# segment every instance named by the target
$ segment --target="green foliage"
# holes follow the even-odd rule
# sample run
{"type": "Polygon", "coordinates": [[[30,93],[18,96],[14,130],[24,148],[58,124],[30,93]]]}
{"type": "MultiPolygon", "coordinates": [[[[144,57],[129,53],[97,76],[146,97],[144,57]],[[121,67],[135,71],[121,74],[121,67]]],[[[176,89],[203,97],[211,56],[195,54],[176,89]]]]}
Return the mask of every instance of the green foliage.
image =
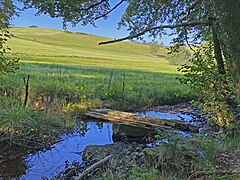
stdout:
{"type": "Polygon", "coordinates": [[[19,63],[18,65],[19,59],[17,58],[8,58],[0,55],[0,78],[3,74],[4,75],[8,73],[12,73],[16,72],[16,71],[19,67],[19,63]]]}
{"type": "Polygon", "coordinates": [[[15,15],[16,15],[16,11],[18,10],[16,6],[14,5],[12,0],[4,0],[0,2],[0,27],[3,28],[8,26],[12,17],[15,15]]]}
{"type": "Polygon", "coordinates": [[[181,83],[189,86],[193,91],[197,92],[203,98],[201,103],[197,104],[203,107],[203,113],[209,116],[208,120],[214,122],[217,124],[224,127],[230,127],[234,119],[233,113],[231,108],[229,104],[233,101],[235,97],[233,85],[231,79],[228,74],[219,74],[217,64],[216,64],[213,52],[213,47],[212,42],[206,46],[202,46],[198,48],[190,61],[192,62],[192,65],[184,65],[178,70],[184,73],[184,78],[179,78],[181,83]]]}
{"type": "MultiPolygon", "coordinates": [[[[106,172],[96,175],[95,179],[102,177],[105,179],[137,179],[170,180],[193,179],[197,178],[218,179],[236,179],[240,175],[236,174],[231,175],[225,174],[219,174],[214,172],[222,172],[223,168],[227,168],[231,172],[236,170],[231,166],[227,167],[222,161],[220,165],[217,159],[219,158],[224,158],[224,159],[228,156],[227,151],[230,155],[238,151],[239,147],[239,131],[236,137],[230,137],[225,134],[221,134],[209,136],[203,135],[192,136],[186,139],[176,134],[169,133],[163,135],[161,131],[160,138],[168,137],[169,143],[163,143],[159,146],[155,148],[145,148],[143,152],[144,154],[141,163],[131,162],[130,165],[128,161],[125,167],[129,167],[127,172],[122,173],[121,169],[118,169],[111,171],[111,167],[106,172]],[[191,178],[190,177],[195,174],[198,174],[199,171],[200,175],[202,171],[207,173],[205,174],[191,178]],[[221,152],[226,152],[223,157],[221,157],[221,152]],[[206,174],[210,171],[210,175],[206,174]]],[[[237,158],[238,153],[235,153],[235,155],[237,158]]],[[[233,156],[231,159],[235,157],[233,156]]]]}
{"type": "Polygon", "coordinates": [[[199,155],[199,149],[198,144],[194,143],[194,141],[188,140],[179,139],[175,140],[171,139],[171,143],[164,143],[160,146],[156,148],[148,148],[144,150],[144,161],[146,166],[148,166],[153,167],[158,170],[160,175],[163,177],[174,177],[177,179],[184,179],[189,176],[189,173],[194,170],[199,162],[201,161],[201,157],[199,155]]]}
{"type": "Polygon", "coordinates": [[[15,13],[15,9],[13,6],[12,1],[8,0],[7,0],[0,2],[0,77],[5,74],[11,72],[15,72],[15,71],[18,67],[18,59],[16,58],[7,58],[3,56],[6,54],[7,50],[11,50],[6,45],[7,40],[10,38],[10,33],[8,29],[9,22],[11,18],[15,13]]]}
{"type": "MultiPolygon", "coordinates": [[[[160,177],[157,171],[153,169],[145,168],[140,167],[136,165],[133,165],[133,168],[123,174],[122,172],[114,172],[109,173],[108,171],[101,174],[101,177],[106,180],[141,180],[159,180],[160,177]]],[[[99,177],[99,176],[95,177],[94,176],[95,179],[99,177]]]]}
{"type": "Polygon", "coordinates": [[[3,74],[4,76],[6,73],[15,72],[19,67],[18,63],[19,59],[17,58],[8,58],[4,56],[9,48],[5,45],[7,41],[10,37],[9,33],[10,33],[7,28],[2,27],[0,33],[0,78],[3,74]]]}

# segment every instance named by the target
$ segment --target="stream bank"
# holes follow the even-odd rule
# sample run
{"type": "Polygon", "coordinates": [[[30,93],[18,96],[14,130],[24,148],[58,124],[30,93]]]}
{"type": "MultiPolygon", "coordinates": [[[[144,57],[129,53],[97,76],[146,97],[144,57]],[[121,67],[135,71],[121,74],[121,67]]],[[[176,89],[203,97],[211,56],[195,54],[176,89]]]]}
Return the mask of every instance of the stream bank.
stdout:
{"type": "MultiPolygon", "coordinates": [[[[205,158],[205,146],[201,147],[201,143],[200,139],[193,136],[187,139],[191,134],[186,135],[186,132],[174,131],[156,131],[143,129],[121,124],[111,124],[104,122],[97,122],[89,119],[84,121],[78,120],[75,124],[72,132],[63,134],[60,138],[61,141],[53,145],[48,149],[32,153],[27,152],[18,159],[0,163],[0,177],[4,179],[18,178],[23,179],[70,179],[77,175],[96,162],[109,155],[113,156],[108,165],[102,170],[98,171],[94,174],[91,174],[89,178],[94,179],[101,179],[107,177],[111,179],[112,176],[118,176],[123,179],[125,178],[119,174],[125,174],[135,178],[140,174],[144,174],[152,179],[159,176],[159,168],[163,167],[162,163],[159,167],[159,162],[164,162],[164,167],[172,168],[178,169],[170,164],[173,163],[184,169],[189,174],[192,169],[188,166],[189,160],[194,163],[195,166],[205,158]],[[156,139],[160,140],[156,144],[156,139]],[[111,177],[108,176],[110,172],[111,177]]],[[[179,109],[174,111],[168,111],[174,109],[174,106],[162,107],[162,112],[156,112],[151,109],[151,113],[155,113],[162,116],[170,116],[177,117],[185,123],[204,124],[203,117],[201,116],[196,117],[198,111],[194,110],[190,112],[190,108],[185,109],[187,105],[178,105],[179,109]]],[[[145,114],[149,112],[145,111],[136,113],[140,114],[145,114]]]]}

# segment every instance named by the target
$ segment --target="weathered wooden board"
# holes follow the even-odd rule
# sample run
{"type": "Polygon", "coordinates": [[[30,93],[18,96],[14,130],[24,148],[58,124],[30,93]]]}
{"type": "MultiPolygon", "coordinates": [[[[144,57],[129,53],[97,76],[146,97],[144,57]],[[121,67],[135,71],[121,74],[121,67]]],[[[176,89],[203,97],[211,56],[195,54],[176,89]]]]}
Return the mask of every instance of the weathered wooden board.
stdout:
{"type": "Polygon", "coordinates": [[[95,118],[96,119],[100,119],[112,122],[118,122],[120,123],[131,124],[143,127],[152,127],[159,128],[172,129],[176,129],[186,131],[197,132],[199,128],[199,127],[188,124],[185,124],[184,122],[177,120],[172,120],[164,118],[153,117],[149,116],[143,116],[132,113],[125,112],[108,109],[93,109],[95,110],[88,111],[86,114],[87,117],[95,118]]]}

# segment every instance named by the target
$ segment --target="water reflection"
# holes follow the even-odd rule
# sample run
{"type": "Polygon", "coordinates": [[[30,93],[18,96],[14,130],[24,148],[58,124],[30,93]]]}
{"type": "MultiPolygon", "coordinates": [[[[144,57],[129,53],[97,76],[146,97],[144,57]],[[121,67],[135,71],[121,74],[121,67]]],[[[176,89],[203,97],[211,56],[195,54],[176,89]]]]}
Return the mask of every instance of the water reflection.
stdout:
{"type": "Polygon", "coordinates": [[[74,131],[70,134],[65,134],[61,137],[63,141],[55,145],[52,149],[45,152],[41,152],[35,155],[29,155],[26,160],[28,167],[27,172],[23,179],[40,179],[41,177],[45,177],[49,178],[52,177],[64,169],[64,165],[67,160],[70,164],[75,160],[82,162],[82,157],[75,152],[80,152],[84,150],[86,146],[91,144],[100,145],[109,144],[113,143],[112,138],[112,124],[103,123],[99,127],[96,122],[87,122],[89,123],[84,123],[79,126],[75,126],[74,131]]]}
{"type": "Polygon", "coordinates": [[[202,121],[203,117],[197,117],[192,114],[182,113],[176,113],[172,114],[170,113],[166,113],[155,111],[149,111],[145,112],[137,112],[135,113],[139,115],[150,116],[162,118],[165,118],[170,119],[183,121],[184,123],[193,125],[198,126],[202,126],[204,123],[204,121],[202,121]]]}
{"type": "Polygon", "coordinates": [[[50,178],[63,170],[66,160],[70,163],[74,161],[82,162],[82,156],[78,153],[84,150],[87,145],[102,145],[109,144],[113,143],[112,136],[113,135],[112,128],[112,124],[92,122],[85,123],[81,122],[76,125],[71,134],[65,134],[61,136],[62,141],[56,144],[49,150],[41,151],[36,154],[30,154],[24,159],[20,158],[12,162],[10,161],[0,164],[0,178],[6,179],[17,178],[31,180],[36,180],[44,178],[50,178]],[[15,164],[16,168],[13,168],[15,164]]]}

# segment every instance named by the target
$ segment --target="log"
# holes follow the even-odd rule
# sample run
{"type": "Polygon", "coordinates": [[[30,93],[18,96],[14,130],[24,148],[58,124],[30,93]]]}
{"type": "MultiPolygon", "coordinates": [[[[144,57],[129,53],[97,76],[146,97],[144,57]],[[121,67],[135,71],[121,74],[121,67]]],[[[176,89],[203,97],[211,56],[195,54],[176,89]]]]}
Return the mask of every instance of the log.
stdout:
{"type": "Polygon", "coordinates": [[[108,156],[94,164],[85,170],[79,175],[73,178],[75,180],[80,180],[82,179],[95,170],[100,167],[107,163],[112,157],[112,155],[110,155],[108,156]]]}
{"type": "Polygon", "coordinates": [[[106,121],[113,122],[128,124],[136,125],[137,126],[149,128],[149,127],[154,128],[175,129],[184,131],[197,132],[198,132],[199,127],[188,124],[186,124],[182,121],[163,118],[154,117],[148,116],[143,116],[132,113],[119,111],[108,109],[93,109],[95,110],[88,111],[86,114],[87,117],[104,120],[106,121]]]}

